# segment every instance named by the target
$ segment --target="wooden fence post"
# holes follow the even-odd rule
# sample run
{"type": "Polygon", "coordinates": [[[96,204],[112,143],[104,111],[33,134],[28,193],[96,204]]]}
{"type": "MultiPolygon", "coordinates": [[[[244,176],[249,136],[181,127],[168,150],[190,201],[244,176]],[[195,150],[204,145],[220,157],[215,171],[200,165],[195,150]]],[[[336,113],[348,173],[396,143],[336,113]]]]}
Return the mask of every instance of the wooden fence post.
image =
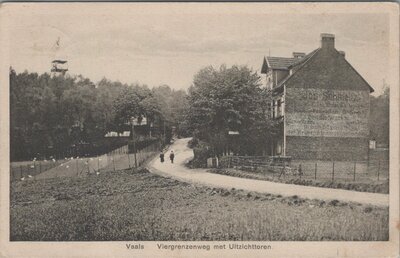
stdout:
{"type": "Polygon", "coordinates": [[[377,180],[379,181],[380,171],[380,159],[378,162],[378,167],[377,178],[378,176],[377,180]]]}
{"type": "Polygon", "coordinates": [[[24,177],[23,176],[23,172],[22,165],[20,165],[20,178],[24,177]]]}
{"type": "Polygon", "coordinates": [[[136,165],[138,164],[137,161],[136,146],[135,140],[133,140],[133,144],[134,154],[135,168],[139,167],[136,165]]]}
{"type": "Polygon", "coordinates": [[[115,171],[115,162],[114,155],[112,155],[113,169],[114,173],[115,171]]]}
{"type": "Polygon", "coordinates": [[[315,176],[314,178],[316,181],[317,177],[317,163],[315,163],[315,176]]]}
{"type": "Polygon", "coordinates": [[[79,166],[78,162],[79,162],[78,158],[76,158],[76,168],[77,176],[79,176],[79,166]]]}
{"type": "Polygon", "coordinates": [[[300,178],[301,180],[302,172],[302,167],[301,163],[300,163],[298,171],[299,173],[300,178]]]}
{"type": "Polygon", "coordinates": [[[283,167],[284,179],[286,179],[286,160],[284,160],[283,167]]]}

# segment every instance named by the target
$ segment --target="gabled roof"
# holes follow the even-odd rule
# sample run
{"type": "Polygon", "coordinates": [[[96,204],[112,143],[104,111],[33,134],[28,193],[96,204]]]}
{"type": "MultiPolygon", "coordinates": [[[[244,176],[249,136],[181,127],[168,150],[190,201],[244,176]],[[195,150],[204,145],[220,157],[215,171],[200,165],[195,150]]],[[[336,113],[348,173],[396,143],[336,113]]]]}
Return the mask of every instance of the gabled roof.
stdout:
{"type": "Polygon", "coordinates": [[[288,67],[300,59],[295,58],[277,57],[266,56],[265,58],[264,56],[264,60],[261,72],[264,73],[266,73],[268,69],[273,69],[288,70],[288,67]]]}
{"type": "Polygon", "coordinates": [[[363,76],[361,76],[361,75],[348,61],[344,58],[345,61],[354,72],[367,84],[370,90],[370,94],[371,93],[375,91],[371,85],[365,80],[363,76]]]}
{"type": "Polygon", "coordinates": [[[320,48],[318,48],[314,50],[308,54],[304,57],[300,59],[297,59],[296,62],[295,62],[288,67],[290,69],[302,64],[309,60],[320,48]]]}
{"type": "MultiPolygon", "coordinates": [[[[294,64],[289,65],[287,69],[291,70],[293,72],[290,74],[285,78],[273,89],[274,91],[280,88],[292,78],[294,74],[295,74],[310,60],[318,53],[321,48],[318,48],[311,52],[303,58],[299,60],[297,58],[297,62],[292,63],[294,64]]],[[[365,83],[368,86],[371,93],[375,91],[374,90],[370,85],[344,57],[345,62],[349,65],[349,66],[365,83]]],[[[338,53],[340,52],[335,49],[338,53]]]]}
{"type": "Polygon", "coordinates": [[[290,74],[279,83],[276,88],[278,88],[280,87],[289,80],[296,71],[300,68],[317,53],[320,48],[318,48],[308,54],[303,58],[302,58],[288,67],[289,69],[293,69],[292,72],[293,70],[292,74],[290,74]]]}

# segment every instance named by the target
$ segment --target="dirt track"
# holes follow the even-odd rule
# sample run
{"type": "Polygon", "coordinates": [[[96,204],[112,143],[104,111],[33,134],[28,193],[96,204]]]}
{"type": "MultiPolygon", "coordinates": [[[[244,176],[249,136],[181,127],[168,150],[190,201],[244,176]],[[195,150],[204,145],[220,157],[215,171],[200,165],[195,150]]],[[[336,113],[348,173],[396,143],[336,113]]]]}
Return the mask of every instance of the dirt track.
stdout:
{"type": "Polygon", "coordinates": [[[178,139],[169,149],[166,155],[166,161],[161,163],[158,157],[149,162],[148,167],[151,172],[164,176],[195,184],[200,184],[215,187],[220,187],[228,189],[234,188],[263,193],[268,193],[285,196],[291,196],[296,195],[303,198],[326,200],[337,200],[347,202],[352,202],[383,206],[388,206],[389,200],[389,195],[374,193],[360,192],[338,189],[323,188],[290,184],[277,183],[273,182],[241,178],[209,173],[204,169],[189,169],[183,165],[193,157],[193,151],[187,147],[187,143],[191,138],[178,139]],[[175,163],[171,164],[168,158],[169,150],[175,151],[175,163]]]}

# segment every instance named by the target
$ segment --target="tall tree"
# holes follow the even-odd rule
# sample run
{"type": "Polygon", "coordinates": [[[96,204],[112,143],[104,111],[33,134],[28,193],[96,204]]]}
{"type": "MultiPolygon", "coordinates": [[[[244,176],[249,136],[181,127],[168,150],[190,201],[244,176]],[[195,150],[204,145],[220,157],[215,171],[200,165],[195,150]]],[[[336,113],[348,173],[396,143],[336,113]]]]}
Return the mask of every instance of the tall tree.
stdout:
{"type": "Polygon", "coordinates": [[[11,159],[26,159],[45,154],[51,148],[52,152],[61,154],[69,149],[73,145],[81,142],[90,143],[102,142],[104,135],[111,131],[125,131],[124,125],[131,117],[135,117],[139,123],[145,116],[149,122],[168,120],[174,122],[184,108],[185,92],[171,90],[168,86],[163,86],[161,91],[150,89],[145,85],[134,84],[130,85],[111,81],[104,78],[96,84],[81,75],[75,76],[66,75],[62,76],[51,76],[47,73],[40,74],[27,72],[17,73],[10,66],[10,103],[11,159]],[[172,108],[178,112],[171,112],[172,108]]]}
{"type": "Polygon", "coordinates": [[[118,131],[121,132],[124,130],[126,123],[132,119],[136,119],[137,123],[141,125],[143,118],[147,118],[149,124],[154,120],[156,116],[160,114],[160,107],[157,101],[152,92],[146,86],[132,85],[132,86],[125,88],[117,98],[114,103],[113,106],[115,113],[115,122],[118,128],[118,131]]]}
{"type": "Polygon", "coordinates": [[[30,73],[26,71],[18,74],[11,67],[10,72],[10,101],[11,123],[11,159],[22,159],[31,158],[38,155],[44,155],[49,147],[53,147],[53,150],[61,152],[69,147],[73,144],[81,141],[92,142],[97,138],[102,137],[107,129],[98,126],[97,122],[106,109],[104,106],[96,105],[99,95],[93,83],[88,79],[81,76],[51,76],[47,73],[39,75],[35,73],[30,73]]]}
{"type": "Polygon", "coordinates": [[[388,85],[385,85],[384,93],[376,97],[371,95],[370,104],[370,137],[376,140],[378,144],[382,144],[387,145],[389,144],[389,121],[390,115],[389,111],[390,101],[390,89],[388,85]]]}
{"type": "Polygon", "coordinates": [[[261,153],[273,127],[273,123],[267,114],[268,110],[268,94],[265,90],[261,88],[260,79],[258,75],[247,67],[232,66],[230,69],[223,65],[217,70],[212,67],[207,67],[201,70],[195,75],[193,83],[189,90],[189,106],[188,115],[189,123],[193,130],[197,131],[197,136],[213,146],[217,154],[221,154],[228,145],[232,149],[237,153],[248,154],[261,153]],[[239,135],[232,137],[236,137],[236,141],[231,140],[228,135],[229,131],[238,131],[239,135]]]}
{"type": "Polygon", "coordinates": [[[161,85],[161,86],[153,88],[153,92],[155,100],[154,101],[158,103],[162,120],[166,122],[168,126],[172,126],[176,127],[176,132],[178,135],[182,134],[187,135],[185,126],[185,113],[187,110],[188,105],[187,98],[187,93],[182,90],[175,90],[171,89],[168,85],[161,85]]]}

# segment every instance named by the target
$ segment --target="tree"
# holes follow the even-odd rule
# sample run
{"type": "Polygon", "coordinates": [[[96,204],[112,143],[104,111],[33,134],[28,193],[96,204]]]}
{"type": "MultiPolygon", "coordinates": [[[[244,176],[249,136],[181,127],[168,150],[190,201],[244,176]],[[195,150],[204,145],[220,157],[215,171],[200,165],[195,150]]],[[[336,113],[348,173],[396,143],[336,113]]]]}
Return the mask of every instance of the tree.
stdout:
{"type": "Polygon", "coordinates": [[[370,103],[370,137],[376,140],[378,144],[382,144],[389,145],[389,120],[390,116],[389,112],[390,96],[390,88],[386,84],[383,94],[376,97],[371,96],[370,103]]]}
{"type": "Polygon", "coordinates": [[[95,84],[89,79],[81,75],[76,76],[64,75],[51,77],[49,73],[40,74],[27,72],[18,73],[10,66],[10,122],[11,160],[30,159],[34,157],[66,154],[72,146],[83,142],[95,145],[102,145],[106,132],[115,131],[121,132],[132,127],[126,128],[126,123],[134,116],[140,123],[145,116],[150,123],[168,120],[171,125],[178,124],[177,120],[181,118],[186,96],[185,92],[171,90],[168,86],[164,86],[150,90],[146,85],[135,84],[131,85],[111,81],[104,78],[95,84]]]}
{"type": "Polygon", "coordinates": [[[154,96],[154,101],[158,103],[160,111],[160,117],[162,120],[159,125],[163,126],[164,121],[170,127],[175,126],[177,135],[183,135],[188,136],[187,128],[185,121],[186,119],[185,114],[187,110],[188,106],[187,93],[182,90],[175,90],[171,89],[168,85],[162,85],[158,87],[154,87],[152,91],[154,96]]]}
{"type": "Polygon", "coordinates": [[[102,128],[105,133],[109,131],[118,131],[118,128],[115,123],[115,115],[114,104],[115,100],[119,97],[123,90],[124,90],[129,86],[118,82],[113,82],[104,78],[97,83],[96,92],[97,90],[97,98],[95,110],[96,110],[97,126],[102,128]]]}
{"type": "Polygon", "coordinates": [[[156,99],[151,91],[145,86],[133,85],[124,89],[115,101],[113,105],[115,113],[115,122],[118,128],[119,133],[123,131],[127,122],[129,122],[132,118],[136,119],[138,124],[140,124],[145,116],[148,121],[148,124],[154,121],[155,117],[160,114],[160,107],[156,99]]]}
{"type": "Polygon", "coordinates": [[[188,122],[192,130],[196,131],[197,137],[207,142],[213,147],[216,154],[219,155],[228,147],[237,153],[246,154],[253,154],[262,152],[274,126],[268,115],[268,92],[261,88],[260,79],[258,75],[247,67],[232,66],[230,69],[223,65],[217,70],[212,67],[207,67],[201,70],[195,75],[193,83],[189,90],[189,101],[188,122]],[[235,141],[229,138],[228,131],[239,131],[235,141]]]}
{"type": "Polygon", "coordinates": [[[96,89],[95,84],[82,76],[51,76],[46,73],[40,75],[26,71],[18,74],[10,67],[10,108],[11,116],[10,123],[11,159],[28,159],[46,154],[48,148],[52,146],[53,152],[63,153],[73,144],[81,141],[92,142],[102,138],[107,130],[106,126],[98,126],[105,123],[102,115],[108,112],[107,106],[98,102],[105,100],[114,101],[109,97],[98,93],[105,93],[96,89]]]}

